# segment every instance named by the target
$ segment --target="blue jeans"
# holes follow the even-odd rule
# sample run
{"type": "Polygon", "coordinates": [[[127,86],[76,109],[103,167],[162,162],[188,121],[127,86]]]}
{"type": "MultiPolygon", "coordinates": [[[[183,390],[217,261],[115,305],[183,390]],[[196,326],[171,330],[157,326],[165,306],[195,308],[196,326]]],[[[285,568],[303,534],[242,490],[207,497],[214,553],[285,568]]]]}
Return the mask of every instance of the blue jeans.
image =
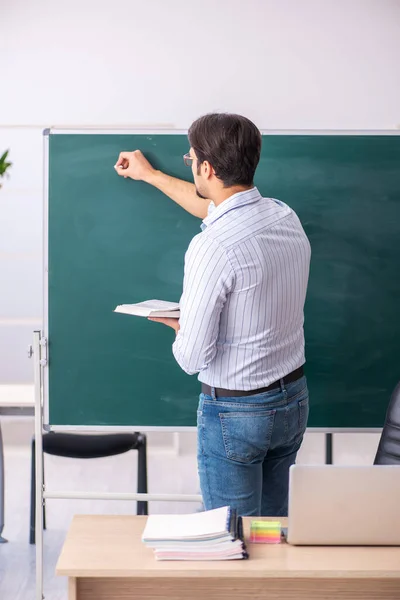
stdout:
{"type": "Polygon", "coordinates": [[[228,505],[238,509],[238,514],[249,516],[286,516],[288,508],[288,490],[289,468],[295,461],[307,425],[309,402],[306,378],[302,377],[296,381],[269,392],[251,396],[214,398],[201,393],[197,417],[198,435],[198,465],[203,502],[206,510],[228,505]]]}

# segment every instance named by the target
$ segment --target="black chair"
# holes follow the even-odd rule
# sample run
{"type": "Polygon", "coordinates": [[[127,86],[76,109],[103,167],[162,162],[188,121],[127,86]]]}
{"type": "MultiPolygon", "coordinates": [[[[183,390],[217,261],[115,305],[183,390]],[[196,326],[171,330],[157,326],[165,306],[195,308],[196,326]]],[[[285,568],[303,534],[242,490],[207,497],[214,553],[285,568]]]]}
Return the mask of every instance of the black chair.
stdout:
{"type": "MultiPolygon", "coordinates": [[[[88,459],[118,455],[131,450],[138,450],[138,466],[137,493],[147,493],[147,443],[146,436],[141,433],[95,435],[86,435],[51,432],[43,434],[43,453],[62,457],[88,459]]],[[[35,494],[36,484],[35,455],[35,438],[33,438],[31,448],[31,496],[30,519],[30,544],[35,544],[35,516],[36,498],[35,494]]],[[[148,515],[148,503],[144,501],[137,501],[137,515],[148,515]]],[[[46,529],[45,507],[43,505],[43,528],[46,529]]],[[[43,470],[43,482],[44,480],[44,468],[43,470]]]]}
{"type": "Polygon", "coordinates": [[[396,465],[400,464],[400,382],[393,391],[387,411],[382,433],[374,462],[374,465],[396,465]]]}

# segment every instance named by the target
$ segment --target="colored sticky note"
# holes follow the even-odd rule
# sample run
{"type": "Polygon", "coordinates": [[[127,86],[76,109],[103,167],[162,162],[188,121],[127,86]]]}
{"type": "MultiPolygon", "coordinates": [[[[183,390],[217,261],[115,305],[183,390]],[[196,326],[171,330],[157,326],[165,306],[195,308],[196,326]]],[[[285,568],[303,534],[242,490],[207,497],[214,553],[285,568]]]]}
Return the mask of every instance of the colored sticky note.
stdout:
{"type": "Polygon", "coordinates": [[[250,542],[255,543],[281,543],[281,522],[277,521],[251,521],[250,538],[250,542]]]}

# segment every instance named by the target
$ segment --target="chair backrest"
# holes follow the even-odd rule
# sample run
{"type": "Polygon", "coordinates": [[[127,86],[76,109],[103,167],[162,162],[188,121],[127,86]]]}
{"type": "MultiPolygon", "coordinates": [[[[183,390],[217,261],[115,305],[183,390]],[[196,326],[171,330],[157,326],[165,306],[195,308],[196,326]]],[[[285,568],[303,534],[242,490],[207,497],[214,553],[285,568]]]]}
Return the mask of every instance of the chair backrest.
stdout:
{"type": "Polygon", "coordinates": [[[394,390],[388,407],[384,425],[377,452],[374,462],[375,465],[393,465],[400,464],[400,382],[394,390]]]}

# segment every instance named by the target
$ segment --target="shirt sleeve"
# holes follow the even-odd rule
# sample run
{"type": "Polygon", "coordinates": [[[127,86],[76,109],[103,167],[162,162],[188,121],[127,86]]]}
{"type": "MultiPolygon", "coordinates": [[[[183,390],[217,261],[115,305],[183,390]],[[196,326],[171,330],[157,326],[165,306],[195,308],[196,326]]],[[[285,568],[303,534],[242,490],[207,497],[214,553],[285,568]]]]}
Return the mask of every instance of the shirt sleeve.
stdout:
{"type": "Polygon", "coordinates": [[[182,297],[180,301],[180,328],[173,345],[173,353],[178,363],[185,372],[191,375],[205,369],[215,356],[221,311],[233,286],[234,280],[234,273],[225,250],[217,243],[208,236],[200,234],[192,240],[185,256],[185,267],[182,297]]]}

